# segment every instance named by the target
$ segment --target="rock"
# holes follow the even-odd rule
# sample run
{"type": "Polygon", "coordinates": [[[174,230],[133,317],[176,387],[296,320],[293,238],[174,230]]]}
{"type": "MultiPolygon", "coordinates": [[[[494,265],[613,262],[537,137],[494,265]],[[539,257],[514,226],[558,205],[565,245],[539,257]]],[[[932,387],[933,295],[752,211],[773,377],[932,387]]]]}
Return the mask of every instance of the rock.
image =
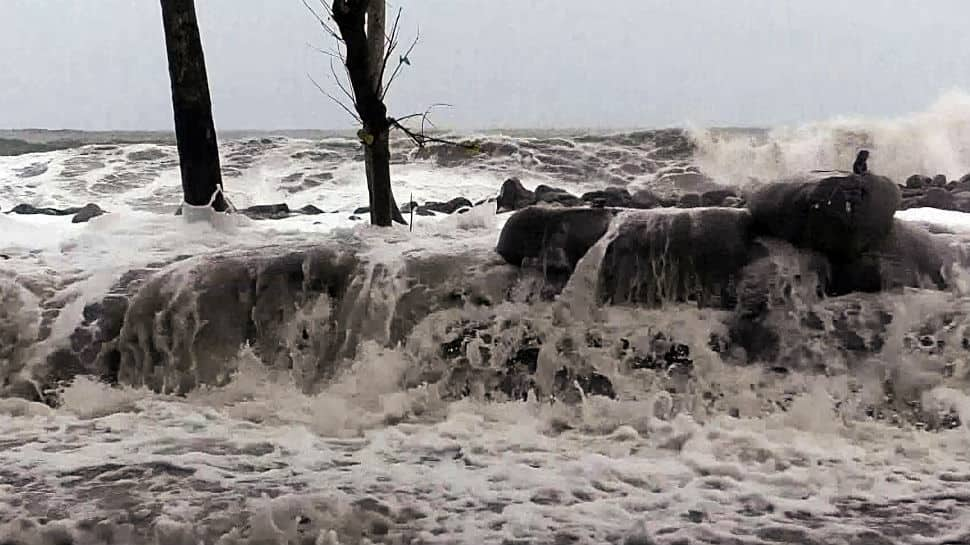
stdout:
{"type": "Polygon", "coordinates": [[[63,209],[51,208],[42,208],[27,204],[19,204],[7,213],[12,213],[24,215],[50,215],[59,216],[74,215],[81,211],[81,208],[75,208],[77,207],[63,209]]]}
{"type": "Polygon", "coordinates": [[[645,209],[651,209],[660,206],[661,202],[660,198],[651,191],[647,189],[641,189],[634,193],[632,197],[632,208],[645,209]]]}
{"type": "Polygon", "coordinates": [[[535,193],[524,188],[521,183],[517,178],[509,178],[503,184],[496,202],[496,213],[521,209],[534,204],[537,202],[535,193]]]}
{"type": "Polygon", "coordinates": [[[297,212],[307,215],[317,215],[322,214],[325,212],[312,204],[309,204],[297,210],[297,212]]]}
{"type": "Polygon", "coordinates": [[[258,220],[271,219],[281,219],[290,216],[290,209],[284,202],[279,204],[261,205],[257,205],[249,207],[240,211],[241,213],[250,218],[258,220]]]}
{"type": "Polygon", "coordinates": [[[730,189],[719,189],[715,190],[707,191],[701,194],[701,206],[707,207],[718,206],[725,206],[725,201],[730,198],[737,198],[738,196],[734,190],[730,189]]]}
{"type": "Polygon", "coordinates": [[[956,200],[953,194],[941,188],[935,187],[931,187],[924,192],[923,196],[918,201],[918,206],[936,208],[944,210],[954,210],[956,205],[956,200]]]}
{"type": "Polygon", "coordinates": [[[546,277],[560,288],[565,284],[580,259],[607,231],[615,212],[611,209],[599,208],[559,209],[534,206],[516,212],[506,223],[501,233],[496,250],[508,263],[519,266],[537,262],[546,277]]]}
{"type": "Polygon", "coordinates": [[[928,177],[922,175],[914,174],[907,179],[905,183],[905,187],[911,189],[920,189],[932,185],[932,180],[928,177]]]}
{"type": "Polygon", "coordinates": [[[471,201],[463,197],[458,197],[445,202],[428,202],[422,207],[427,210],[447,214],[452,214],[461,208],[466,207],[470,208],[472,205],[471,201]]]}
{"type": "Polygon", "coordinates": [[[938,174],[932,178],[931,185],[935,187],[939,187],[941,188],[947,186],[947,180],[946,176],[942,174],[938,174]]]}
{"type": "Polygon", "coordinates": [[[538,202],[556,203],[569,207],[582,205],[582,201],[574,195],[562,189],[541,185],[536,188],[535,192],[536,198],[538,202]]]}
{"type": "Polygon", "coordinates": [[[406,214],[410,213],[412,209],[418,208],[419,204],[415,201],[411,201],[403,204],[404,205],[400,206],[400,210],[402,214],[406,214]]]}
{"type": "Polygon", "coordinates": [[[945,289],[947,285],[945,274],[956,259],[945,245],[920,227],[901,220],[894,220],[890,233],[872,248],[864,252],[856,259],[846,262],[833,262],[831,276],[826,292],[831,295],[841,295],[854,292],[876,292],[911,287],[945,289]]]}
{"type": "Polygon", "coordinates": [[[358,215],[369,214],[370,212],[370,207],[368,206],[363,206],[365,207],[360,207],[356,208],[353,212],[354,215],[358,215]]]}
{"type": "Polygon", "coordinates": [[[434,212],[422,206],[418,206],[414,211],[415,215],[425,217],[435,216],[434,212]]]}
{"type": "Polygon", "coordinates": [[[701,206],[702,204],[701,196],[695,193],[689,193],[681,196],[677,203],[677,207],[682,208],[696,208],[701,206]]]}
{"type": "Polygon", "coordinates": [[[752,212],[754,233],[783,239],[799,247],[817,250],[834,259],[851,260],[878,243],[892,228],[893,217],[901,202],[900,189],[886,177],[867,174],[862,176],[830,177],[817,181],[771,183],[755,191],[749,199],[748,208],[752,212]]]}
{"type": "Polygon", "coordinates": [[[348,217],[348,220],[353,221],[358,221],[362,219],[358,216],[356,215],[352,215],[348,217]]]}
{"type": "Polygon", "coordinates": [[[97,204],[89,203],[77,212],[72,219],[72,223],[84,223],[89,221],[89,220],[102,215],[105,213],[97,204]]]}
{"type": "Polygon", "coordinates": [[[722,203],[722,206],[726,207],[737,208],[744,207],[745,202],[741,197],[730,196],[726,197],[722,203]]]}
{"type": "Polygon", "coordinates": [[[751,215],[747,210],[720,208],[704,208],[695,210],[661,209],[624,215],[615,239],[607,247],[600,270],[598,289],[600,299],[613,304],[632,302],[654,306],[673,301],[689,301],[705,307],[733,308],[736,300],[735,287],[741,269],[750,261],[751,215]]]}
{"type": "Polygon", "coordinates": [[[633,197],[626,188],[612,187],[603,190],[588,192],[581,196],[581,200],[594,205],[615,208],[635,208],[633,197]]]}

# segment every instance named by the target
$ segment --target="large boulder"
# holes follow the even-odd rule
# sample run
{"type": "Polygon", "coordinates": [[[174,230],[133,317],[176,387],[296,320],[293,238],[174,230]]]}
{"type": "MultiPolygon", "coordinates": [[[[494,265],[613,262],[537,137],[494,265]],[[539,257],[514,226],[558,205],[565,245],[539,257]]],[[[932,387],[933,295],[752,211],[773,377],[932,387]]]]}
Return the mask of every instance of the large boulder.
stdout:
{"type": "Polygon", "coordinates": [[[495,250],[509,263],[518,266],[534,264],[540,268],[548,280],[561,287],[571,274],[578,262],[597,241],[606,233],[615,214],[615,210],[604,208],[587,208],[563,209],[534,206],[518,211],[506,222],[495,250]]]}
{"type": "Polygon", "coordinates": [[[509,178],[503,184],[496,202],[496,213],[518,210],[536,204],[536,196],[534,192],[527,190],[518,178],[509,178]]]}
{"type": "Polygon", "coordinates": [[[753,228],[757,234],[780,238],[802,248],[817,250],[836,260],[849,261],[876,245],[889,234],[893,224],[893,217],[901,202],[900,189],[886,177],[867,174],[859,176],[843,176],[829,177],[818,181],[784,182],[769,184],[753,192],[747,205],[753,216],[753,228]]]}
{"type": "Polygon", "coordinates": [[[941,241],[919,226],[900,220],[895,220],[888,235],[873,247],[865,251],[856,259],[846,262],[832,262],[832,275],[826,290],[831,295],[840,295],[855,292],[875,292],[910,287],[945,289],[947,284],[946,275],[954,260],[950,249],[941,241]]]}
{"type": "Polygon", "coordinates": [[[706,307],[733,308],[736,300],[735,287],[739,272],[751,258],[751,215],[745,210],[722,208],[700,208],[689,210],[658,209],[623,215],[615,238],[607,247],[600,270],[599,285],[600,298],[612,304],[632,302],[657,306],[667,302],[693,302],[706,307]]]}

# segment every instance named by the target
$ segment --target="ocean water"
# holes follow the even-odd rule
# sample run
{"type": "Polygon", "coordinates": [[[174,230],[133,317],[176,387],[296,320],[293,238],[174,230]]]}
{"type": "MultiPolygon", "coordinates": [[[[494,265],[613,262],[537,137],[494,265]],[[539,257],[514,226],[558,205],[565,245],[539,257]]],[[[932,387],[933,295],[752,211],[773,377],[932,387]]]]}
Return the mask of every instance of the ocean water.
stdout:
{"type": "MultiPolygon", "coordinates": [[[[350,217],[367,199],[359,148],[345,135],[234,135],[221,141],[226,190],[236,207],[284,202],[294,209],[312,203],[326,213],[260,222],[239,216],[195,224],[173,215],[181,199],[175,148],[164,136],[122,144],[122,135],[98,135],[93,143],[52,151],[0,157],[0,212],[20,203],[61,208],[95,202],[109,213],[79,225],[64,217],[0,215],[0,372],[5,386],[28,382],[44,388],[47,404],[14,396],[0,398],[0,544],[354,544],[358,543],[495,544],[970,544],[970,442],[969,283],[945,292],[918,290],[798,302],[822,316],[851,307],[856,317],[888,308],[894,317],[877,350],[857,361],[796,327],[787,342],[804,356],[780,373],[769,365],[731,366],[708,343],[724,329],[720,312],[672,304],[660,309],[599,306],[589,297],[605,246],[590,249],[559,299],[547,302],[512,297],[489,308],[458,306],[432,312],[403,326],[390,321],[410,300],[417,267],[461,268],[464,283],[485,290],[505,291],[508,270],[491,252],[505,219],[487,202],[455,216],[415,217],[413,229],[379,230],[350,217]],[[368,260],[353,277],[359,283],[356,345],[325,377],[310,379],[295,359],[287,366],[269,365],[254,346],[241,345],[228,357],[208,362],[227,379],[177,393],[133,380],[112,385],[80,372],[55,383],[48,382],[50,356],[71,343],[89,305],[107,295],[130,270],[171,274],[172,300],[197,288],[194,277],[211,256],[230,256],[243,263],[292,248],[348,246],[368,260]],[[499,339],[539,338],[535,391],[514,400],[493,396],[487,379],[463,379],[459,396],[444,349],[457,326],[479,328],[466,357],[503,350],[499,339]],[[573,388],[573,396],[545,397],[562,354],[549,348],[569,340],[580,343],[569,365],[609,377],[616,399],[573,388]],[[619,347],[650,341],[659,330],[690,348],[691,368],[629,369],[619,347]],[[885,377],[892,376],[896,397],[919,401],[914,413],[885,399],[885,377]]],[[[743,188],[816,169],[847,169],[859,146],[873,150],[870,169],[901,181],[912,173],[958,178],[970,171],[970,97],[954,92],[921,113],[890,120],[839,119],[795,128],[643,131],[630,133],[530,132],[455,135],[480,142],[481,155],[440,147],[417,150],[395,141],[392,177],[398,202],[493,198],[506,177],[518,176],[528,188],[547,183],[577,193],[612,186],[664,190],[677,174],[700,172],[719,183],[743,188]]],[[[305,342],[338,310],[322,298],[300,306],[287,328],[302,328],[305,342]]],[[[970,233],[967,214],[914,208],[898,218],[945,227],[957,238],[970,233]]],[[[164,331],[145,331],[157,344],[164,331]]]]}

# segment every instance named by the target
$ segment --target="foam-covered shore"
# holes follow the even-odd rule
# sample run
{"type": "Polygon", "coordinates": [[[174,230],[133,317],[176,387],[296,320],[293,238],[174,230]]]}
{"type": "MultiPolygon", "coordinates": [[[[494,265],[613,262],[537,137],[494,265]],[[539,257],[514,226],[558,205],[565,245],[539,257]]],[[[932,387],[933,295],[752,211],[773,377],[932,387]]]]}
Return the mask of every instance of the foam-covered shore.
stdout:
{"type": "MultiPolygon", "coordinates": [[[[963,272],[969,215],[921,207],[895,212],[873,258],[892,265],[901,254],[937,268],[929,257],[948,256],[950,266],[939,284],[924,273],[869,290],[819,290],[817,263],[781,225],[777,241],[751,235],[741,199],[724,208],[698,207],[680,197],[726,185],[748,199],[747,174],[768,182],[775,171],[724,174],[696,132],[646,131],[619,135],[488,137],[482,156],[453,155],[447,148],[398,149],[394,168],[398,201],[488,200],[511,175],[531,189],[544,183],[577,195],[610,187],[651,192],[665,209],[547,208],[589,216],[580,229],[543,229],[538,252],[511,264],[494,250],[510,217],[488,201],[462,213],[419,216],[412,229],[377,230],[349,217],[363,204],[354,144],[344,139],[249,138],[227,142],[223,150],[229,194],[237,206],[286,202],[292,210],[309,203],[325,212],[265,221],[234,215],[209,224],[172,215],[180,197],[170,144],[104,144],[0,159],[0,209],[23,203],[64,208],[96,201],[108,213],[81,224],[61,216],[0,214],[0,423],[0,543],[82,543],[532,543],[944,544],[970,541],[970,365],[970,287],[963,272]],[[773,335],[772,350],[754,353],[750,332],[773,335]],[[753,278],[768,281],[764,299],[745,294],[753,278]],[[638,252],[668,260],[654,268],[638,252]]],[[[835,237],[817,241],[828,260],[855,243],[835,237]]],[[[953,178],[968,164],[943,162],[937,167],[953,178]]],[[[904,175],[919,171],[897,155],[904,175]]],[[[882,171],[878,146],[869,167],[882,171]]],[[[576,197],[546,193],[571,205],[576,197]]]]}

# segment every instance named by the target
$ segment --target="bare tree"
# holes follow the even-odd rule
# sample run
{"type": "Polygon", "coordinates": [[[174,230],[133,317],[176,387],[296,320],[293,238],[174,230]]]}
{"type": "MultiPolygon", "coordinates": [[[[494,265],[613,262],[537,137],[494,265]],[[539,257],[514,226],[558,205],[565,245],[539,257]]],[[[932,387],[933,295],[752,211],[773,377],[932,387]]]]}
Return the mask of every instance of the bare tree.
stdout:
{"type": "Polygon", "coordinates": [[[327,92],[314,81],[318,88],[353,117],[362,127],[358,134],[364,148],[365,163],[370,203],[371,223],[389,227],[393,222],[406,223],[397,206],[392,192],[390,176],[390,131],[394,128],[401,129],[417,146],[423,146],[429,141],[476,149],[473,145],[461,144],[427,136],[424,131],[430,109],[421,114],[413,114],[396,119],[388,116],[387,108],[384,101],[388,90],[405,66],[410,65],[409,56],[418,42],[419,35],[415,37],[408,48],[394,60],[400,44],[400,21],[402,10],[398,9],[389,33],[387,29],[385,0],[319,0],[322,9],[319,13],[309,5],[308,0],[302,0],[323,28],[338,43],[335,51],[322,51],[331,57],[331,74],[340,91],[341,99],[327,92]],[[334,59],[342,63],[351,88],[343,84],[334,67],[334,59]],[[401,122],[416,117],[421,117],[421,131],[408,129],[401,122]],[[393,70],[387,71],[393,63],[393,70]]]}
{"type": "Polygon", "coordinates": [[[217,141],[212,115],[210,97],[203,51],[197,19],[194,0],[161,0],[161,4],[171,84],[176,137],[179,156],[184,200],[189,205],[202,206],[210,204],[218,211],[226,211],[229,205],[222,193],[222,183],[217,141]]]}

